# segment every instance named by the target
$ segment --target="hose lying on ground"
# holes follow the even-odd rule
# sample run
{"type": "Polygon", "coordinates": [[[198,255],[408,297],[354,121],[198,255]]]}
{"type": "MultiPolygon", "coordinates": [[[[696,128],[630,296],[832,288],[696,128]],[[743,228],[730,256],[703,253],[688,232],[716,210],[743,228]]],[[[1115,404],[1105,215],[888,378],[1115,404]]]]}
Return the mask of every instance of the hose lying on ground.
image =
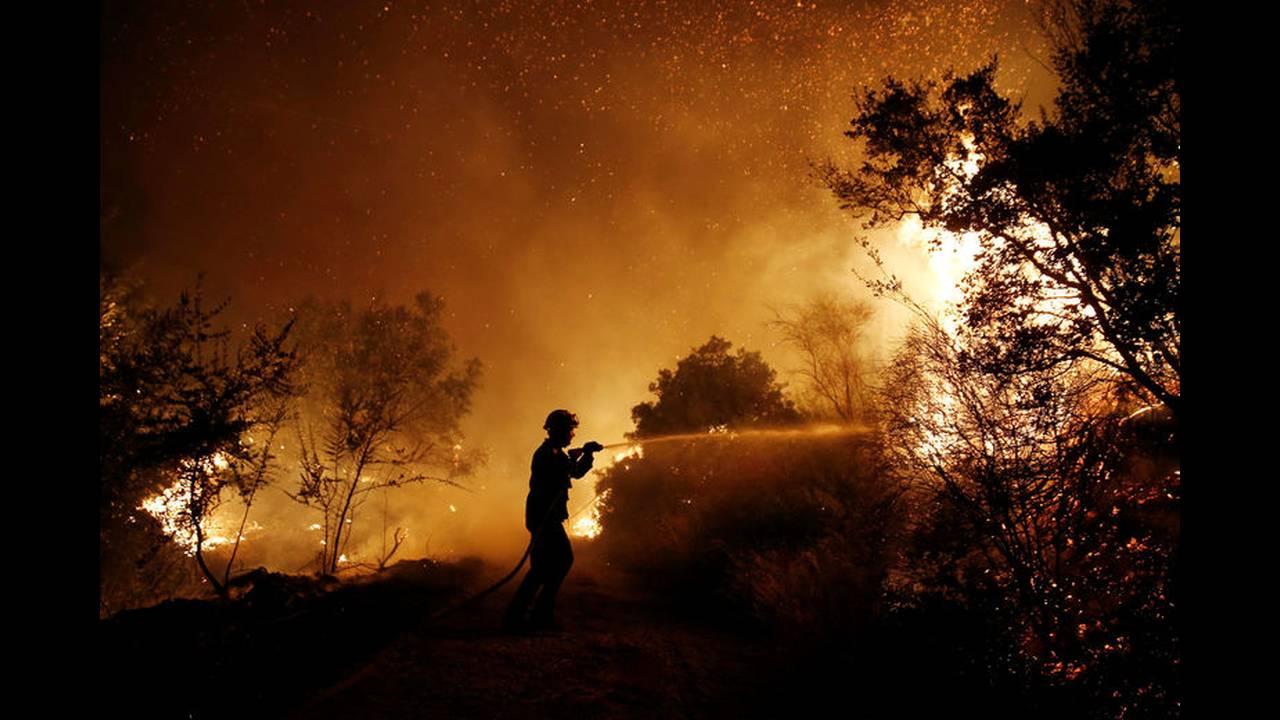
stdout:
{"type": "MultiPolygon", "coordinates": [[[[549,520],[558,502],[553,501],[532,536],[519,562],[511,572],[491,586],[480,592],[468,597],[456,604],[437,611],[428,617],[428,622],[433,622],[462,608],[473,604],[493,593],[516,576],[529,558],[532,548],[549,520]]],[[[597,494],[581,508],[571,515],[568,519],[575,517],[592,504],[600,496],[597,494]]],[[[563,496],[567,502],[567,488],[563,496]]]]}

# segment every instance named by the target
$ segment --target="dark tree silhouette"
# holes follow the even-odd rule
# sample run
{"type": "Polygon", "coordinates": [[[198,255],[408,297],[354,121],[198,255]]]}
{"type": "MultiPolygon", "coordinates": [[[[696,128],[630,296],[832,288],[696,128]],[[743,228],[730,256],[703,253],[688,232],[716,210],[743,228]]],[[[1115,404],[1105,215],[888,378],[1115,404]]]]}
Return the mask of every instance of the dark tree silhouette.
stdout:
{"type": "Polygon", "coordinates": [[[347,303],[306,302],[301,306],[299,331],[305,358],[304,371],[309,387],[297,433],[300,446],[301,476],[294,500],[319,510],[323,516],[324,543],[319,562],[322,572],[335,573],[352,535],[355,513],[372,491],[428,480],[459,486],[457,479],[468,474],[479,455],[462,452],[459,423],[468,411],[480,372],[480,361],[471,358],[459,368],[451,368],[454,349],[440,322],[443,299],[422,292],[412,307],[390,306],[377,302],[357,312],[347,303]]]}
{"type": "MultiPolygon", "coordinates": [[[[866,227],[884,226],[915,214],[925,227],[976,235],[982,245],[977,268],[963,281],[966,352],[988,369],[1009,374],[1087,359],[1112,370],[1152,401],[1167,405],[1177,416],[1180,394],[1180,82],[1177,74],[1180,21],[1179,4],[1150,0],[1068,0],[1047,5],[1046,30],[1054,48],[1052,64],[1062,84],[1053,108],[1036,120],[1025,120],[1018,104],[995,90],[996,60],[965,76],[947,76],[942,83],[889,81],[861,95],[848,136],[864,145],[866,162],[852,172],[828,163],[817,168],[844,208],[867,218],[866,227]]],[[[880,289],[901,287],[892,276],[880,289]]]]}
{"type": "Polygon", "coordinates": [[[707,342],[679,361],[675,370],[660,369],[658,379],[648,387],[658,398],[654,401],[640,403],[632,408],[632,417],[637,429],[629,437],[641,438],[673,433],[705,432],[713,428],[733,428],[797,423],[801,418],[791,401],[784,396],[782,386],[776,382],[776,373],[757,353],[741,349],[735,354],[729,354],[733,343],[713,335],[707,342]]]}
{"type": "Polygon", "coordinates": [[[225,303],[212,309],[205,308],[198,283],[194,293],[183,293],[175,307],[160,309],[146,307],[138,300],[135,282],[105,272],[100,275],[100,468],[102,484],[101,551],[105,567],[126,568],[115,555],[123,550],[121,540],[134,534],[129,528],[140,523],[139,503],[181,479],[182,490],[171,494],[182,515],[174,520],[183,532],[194,537],[193,552],[199,568],[216,592],[225,594],[224,585],[208,566],[203,555],[204,521],[234,477],[225,470],[252,462],[250,451],[242,441],[246,432],[271,420],[264,409],[289,397],[295,390],[292,380],[297,368],[296,355],[285,347],[292,323],[274,331],[256,327],[246,346],[232,351],[227,331],[214,328],[225,303]]]}
{"type": "Polygon", "coordinates": [[[884,379],[880,418],[890,467],[908,487],[915,544],[899,579],[907,604],[922,608],[935,600],[977,610],[993,634],[982,676],[1010,675],[1086,704],[1088,713],[1162,715],[1178,712],[1178,632],[1174,624],[1179,464],[1175,441],[1180,397],[1180,93],[1175,60],[1180,28],[1177,5],[1146,0],[1049,2],[1046,29],[1054,47],[1053,64],[1061,84],[1054,108],[1032,121],[995,89],[996,62],[938,83],[894,81],[862,95],[848,136],[863,145],[866,161],[855,171],[824,165],[818,169],[844,208],[866,218],[866,227],[887,226],[914,214],[927,229],[974,234],[981,244],[975,268],[962,280],[961,326],[949,332],[903,294],[892,274],[872,288],[905,301],[920,317],[884,379]]]}

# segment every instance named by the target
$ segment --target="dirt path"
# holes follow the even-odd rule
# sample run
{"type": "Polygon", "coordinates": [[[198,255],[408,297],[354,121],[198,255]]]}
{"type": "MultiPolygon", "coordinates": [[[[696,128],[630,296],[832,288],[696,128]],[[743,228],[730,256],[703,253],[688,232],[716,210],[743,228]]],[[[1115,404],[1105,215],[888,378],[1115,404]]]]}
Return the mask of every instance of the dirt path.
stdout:
{"type": "Polygon", "coordinates": [[[629,589],[624,580],[605,567],[575,567],[561,592],[558,615],[565,631],[513,637],[497,631],[502,610],[514,590],[515,580],[477,605],[405,632],[359,671],[308,702],[293,715],[298,718],[597,718],[665,718],[751,715],[740,689],[751,686],[751,676],[768,660],[768,648],[735,635],[679,619],[629,589]]]}

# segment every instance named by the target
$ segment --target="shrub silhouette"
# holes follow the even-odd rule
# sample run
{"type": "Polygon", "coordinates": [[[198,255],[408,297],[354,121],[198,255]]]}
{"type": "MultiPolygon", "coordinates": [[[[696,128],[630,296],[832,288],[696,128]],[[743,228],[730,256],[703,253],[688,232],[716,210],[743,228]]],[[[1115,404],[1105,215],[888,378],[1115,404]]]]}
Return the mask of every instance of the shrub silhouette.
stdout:
{"type": "Polygon", "coordinates": [[[603,494],[601,543],[610,560],[691,610],[725,614],[763,626],[798,643],[837,639],[872,616],[888,563],[895,522],[892,507],[898,495],[879,468],[879,452],[874,436],[790,436],[783,438],[719,433],[683,442],[662,442],[644,446],[643,457],[625,460],[604,471],[598,486],[603,494]]]}

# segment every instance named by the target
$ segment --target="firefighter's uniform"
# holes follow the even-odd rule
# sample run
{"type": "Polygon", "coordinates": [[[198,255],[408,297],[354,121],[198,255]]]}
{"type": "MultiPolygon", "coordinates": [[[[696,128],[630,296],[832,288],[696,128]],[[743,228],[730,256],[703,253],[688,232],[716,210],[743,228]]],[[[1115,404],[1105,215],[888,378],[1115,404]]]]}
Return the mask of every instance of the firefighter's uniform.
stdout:
{"type": "Polygon", "coordinates": [[[556,595],[573,562],[573,553],[563,522],[568,519],[568,491],[572,486],[572,479],[582,478],[593,466],[593,455],[576,449],[566,453],[564,449],[555,446],[549,437],[534,453],[531,464],[530,489],[526,502],[525,525],[534,538],[530,553],[530,570],[517,591],[507,612],[506,623],[510,628],[521,624],[525,610],[533,600],[534,605],[530,621],[535,626],[554,627],[553,609],[556,595]]]}

